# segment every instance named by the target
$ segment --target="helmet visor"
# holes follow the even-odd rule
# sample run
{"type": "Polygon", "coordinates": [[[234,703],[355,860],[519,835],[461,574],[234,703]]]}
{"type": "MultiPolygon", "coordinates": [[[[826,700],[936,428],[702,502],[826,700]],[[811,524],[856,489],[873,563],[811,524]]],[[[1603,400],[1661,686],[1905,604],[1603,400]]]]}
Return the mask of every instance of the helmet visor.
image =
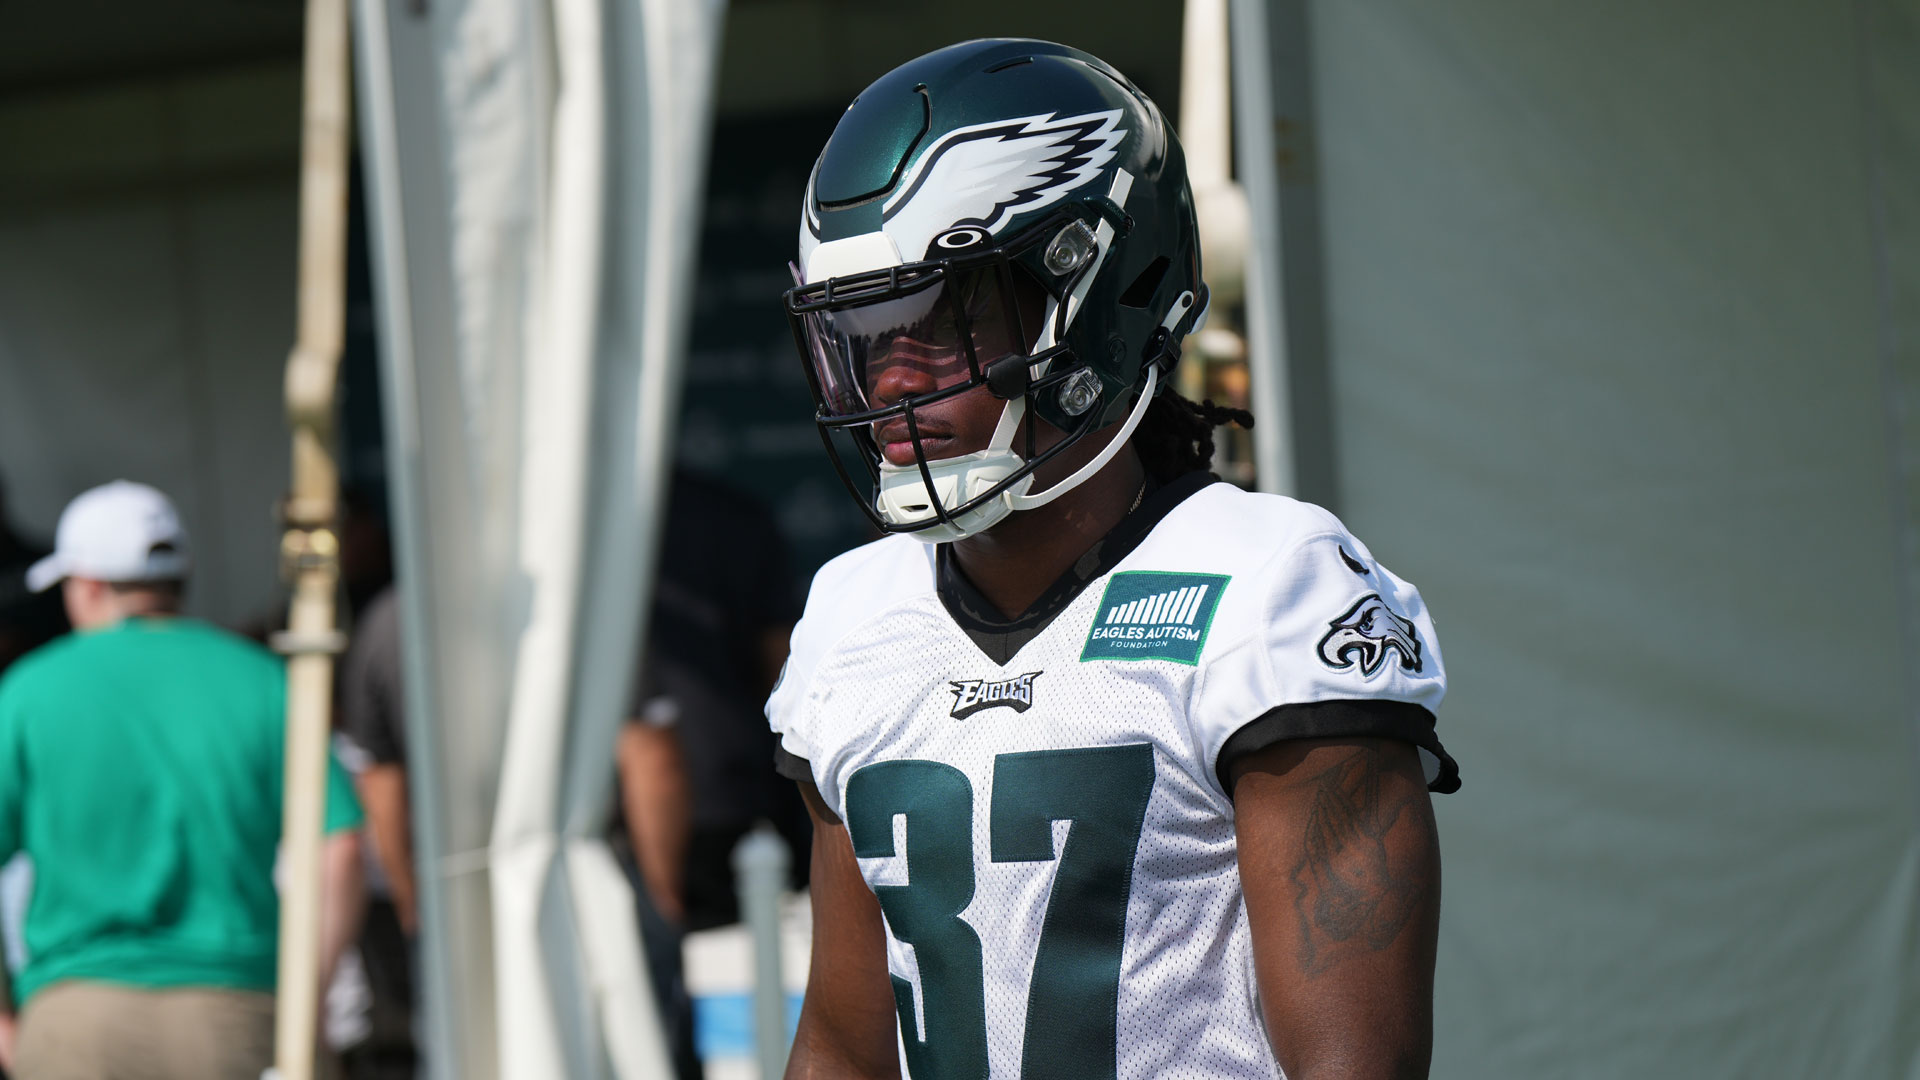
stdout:
{"type": "Polygon", "coordinates": [[[1004,357],[1029,355],[1038,336],[1041,306],[1013,283],[1020,272],[1004,264],[934,275],[929,283],[894,285],[884,272],[866,289],[862,279],[834,283],[831,300],[817,309],[797,313],[823,405],[829,415],[848,416],[869,412],[904,400],[981,384],[987,367],[1004,357]]]}

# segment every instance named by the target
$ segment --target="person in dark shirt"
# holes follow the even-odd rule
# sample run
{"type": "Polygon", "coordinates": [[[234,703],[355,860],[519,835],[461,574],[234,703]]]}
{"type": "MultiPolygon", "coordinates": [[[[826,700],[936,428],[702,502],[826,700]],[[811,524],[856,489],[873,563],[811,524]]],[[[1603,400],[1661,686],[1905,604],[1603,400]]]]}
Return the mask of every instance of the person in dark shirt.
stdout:
{"type": "Polygon", "coordinates": [[[683,916],[687,929],[706,929],[739,919],[730,857],[734,845],[760,821],[772,823],[793,847],[794,865],[803,875],[811,834],[795,790],[773,770],[776,741],[760,710],[782,667],[797,607],[784,544],[770,511],[754,498],[694,469],[677,467],[673,477],[647,643],[621,748],[624,817],[647,888],[663,914],[683,916]],[[684,774],[685,794],[662,791],[657,777],[684,774]],[[680,771],[660,763],[677,753],[684,762],[680,771]]]}
{"type": "Polygon", "coordinates": [[[349,1080],[415,1076],[418,1054],[413,1038],[415,991],[413,945],[418,929],[417,891],[410,828],[398,593],[389,585],[358,608],[351,645],[341,669],[339,709],[342,734],[350,749],[356,789],[365,810],[375,869],[369,873],[369,905],[360,945],[371,994],[368,1038],[342,1055],[349,1080]]]}
{"type": "Polygon", "coordinates": [[[796,853],[791,865],[805,870],[810,832],[796,791],[773,771],[775,743],[759,705],[777,679],[796,612],[785,550],[772,515],[754,498],[684,466],[673,473],[646,646],[617,750],[620,804],[616,843],[635,882],[649,965],[680,1080],[693,1080],[702,1074],[692,1045],[692,1019],[681,970],[680,933],[734,923],[740,916],[730,855],[738,841],[761,820],[775,824],[796,853]]]}

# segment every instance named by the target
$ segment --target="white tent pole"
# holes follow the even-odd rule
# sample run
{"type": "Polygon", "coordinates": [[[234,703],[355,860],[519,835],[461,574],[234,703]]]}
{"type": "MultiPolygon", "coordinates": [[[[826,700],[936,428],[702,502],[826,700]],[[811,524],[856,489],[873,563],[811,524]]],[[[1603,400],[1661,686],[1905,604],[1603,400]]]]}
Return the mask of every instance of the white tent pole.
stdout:
{"type": "Polygon", "coordinates": [[[1279,181],[1275,164],[1273,89],[1269,67],[1273,61],[1269,45],[1268,0],[1232,0],[1234,103],[1240,176],[1248,202],[1249,251],[1246,278],[1246,312],[1253,411],[1258,419],[1254,431],[1256,477],[1261,491],[1298,493],[1299,485],[1291,438],[1291,401],[1285,331],[1285,297],[1280,261],[1279,181]]]}
{"type": "Polygon", "coordinates": [[[1245,191],[1249,210],[1246,302],[1253,405],[1259,421],[1253,432],[1259,487],[1338,508],[1319,186],[1307,0],[1231,0],[1237,174],[1245,191]]]}
{"type": "Polygon", "coordinates": [[[1249,244],[1249,212],[1245,190],[1231,178],[1232,122],[1228,0],[1187,0],[1183,25],[1179,132],[1194,197],[1202,257],[1202,271],[1210,292],[1209,323],[1187,338],[1186,359],[1178,370],[1178,386],[1182,395],[1197,401],[1208,395],[1211,365],[1244,359],[1247,349],[1242,333],[1249,244]]]}
{"type": "Polygon", "coordinates": [[[1243,300],[1248,247],[1248,210],[1245,192],[1231,175],[1232,141],[1231,71],[1235,65],[1230,62],[1228,0],[1187,0],[1183,25],[1180,104],[1178,130],[1195,199],[1203,257],[1203,269],[1215,311],[1238,306],[1243,300]]]}
{"type": "Polygon", "coordinates": [[[289,655],[282,844],[285,874],[280,917],[276,1006],[276,1067],[280,1080],[312,1080],[317,1039],[322,891],[321,852],[333,657],[339,646],[334,607],[339,572],[337,539],[331,531],[337,503],[338,473],[332,450],[337,379],[344,329],[344,275],[348,105],[348,0],[309,0],[307,8],[298,295],[296,342],[287,365],[285,398],[292,435],[292,493],[286,505],[287,530],[281,550],[294,587],[288,630],[275,643],[289,655]]]}
{"type": "Polygon", "coordinates": [[[1186,156],[1189,181],[1195,189],[1203,189],[1229,182],[1230,142],[1228,29],[1226,0],[1187,0],[1184,8],[1180,89],[1179,136],[1186,156]]]}

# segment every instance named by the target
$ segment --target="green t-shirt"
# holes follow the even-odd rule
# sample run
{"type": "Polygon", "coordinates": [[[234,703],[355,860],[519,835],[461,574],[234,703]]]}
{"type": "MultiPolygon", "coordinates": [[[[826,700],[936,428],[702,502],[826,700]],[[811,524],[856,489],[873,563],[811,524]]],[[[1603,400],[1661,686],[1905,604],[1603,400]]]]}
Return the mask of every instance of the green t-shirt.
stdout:
{"type": "MultiPolygon", "coordinates": [[[[17,662],[0,681],[0,861],[23,849],[34,860],[35,883],[24,929],[29,959],[15,987],[16,1006],[53,981],[78,977],[151,987],[192,986],[271,989],[275,979],[278,901],[272,875],[281,828],[286,682],[282,660],[251,642],[189,618],[143,618],[58,639],[17,662]]],[[[346,772],[329,756],[327,830],[356,827],[362,816],[346,772]]]]}

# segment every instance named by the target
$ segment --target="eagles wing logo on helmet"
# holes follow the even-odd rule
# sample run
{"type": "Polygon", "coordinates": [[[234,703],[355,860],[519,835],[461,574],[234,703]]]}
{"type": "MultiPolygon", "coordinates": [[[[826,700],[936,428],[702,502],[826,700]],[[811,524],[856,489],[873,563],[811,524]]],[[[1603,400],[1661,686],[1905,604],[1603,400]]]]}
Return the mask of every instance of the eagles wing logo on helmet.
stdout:
{"type": "Polygon", "coordinates": [[[1390,652],[1399,651],[1401,668],[1416,673],[1422,671],[1421,648],[1414,624],[1388,608],[1377,594],[1368,594],[1330,623],[1330,632],[1319,641],[1318,654],[1322,661],[1335,670],[1348,670],[1358,663],[1363,677],[1371,677],[1384,665],[1390,652]]]}
{"type": "Polygon", "coordinates": [[[994,235],[1015,216],[1052,205],[1074,190],[1096,179],[1116,157],[1116,148],[1128,133],[1117,125],[1123,114],[1116,109],[1063,118],[1050,114],[990,122],[950,131],[923,154],[882,207],[884,227],[906,260],[928,257],[931,240],[957,226],[976,226],[994,235]]]}

